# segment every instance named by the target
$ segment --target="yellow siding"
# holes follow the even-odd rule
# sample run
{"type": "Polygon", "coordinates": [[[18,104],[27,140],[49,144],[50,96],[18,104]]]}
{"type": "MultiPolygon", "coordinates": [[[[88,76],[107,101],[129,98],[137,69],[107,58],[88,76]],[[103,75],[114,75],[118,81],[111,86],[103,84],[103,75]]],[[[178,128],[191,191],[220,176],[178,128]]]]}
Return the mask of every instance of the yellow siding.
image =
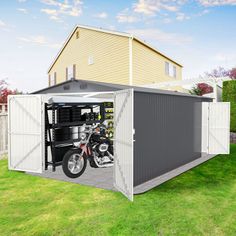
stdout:
{"type": "Polygon", "coordinates": [[[181,80],[182,78],[182,68],[178,65],[167,59],[153,50],[136,41],[137,40],[133,40],[133,84],[135,85],[139,85],[155,83],[174,80],[181,80]],[[175,65],[176,67],[176,78],[171,77],[165,74],[165,63],[166,61],[171,63],[175,65]]]}
{"type": "Polygon", "coordinates": [[[76,64],[76,79],[89,80],[111,83],[125,84],[129,84],[129,47],[128,38],[120,36],[110,34],[87,29],[82,28],[78,28],[79,32],[79,37],[80,38],[76,39],[76,30],[66,46],[62,52],[49,72],[50,75],[56,72],[57,74],[57,78],[56,83],[60,83],[66,80],[66,67],[76,64]],[[88,66],[88,60],[89,56],[92,56],[94,60],[94,64],[88,66]]]}

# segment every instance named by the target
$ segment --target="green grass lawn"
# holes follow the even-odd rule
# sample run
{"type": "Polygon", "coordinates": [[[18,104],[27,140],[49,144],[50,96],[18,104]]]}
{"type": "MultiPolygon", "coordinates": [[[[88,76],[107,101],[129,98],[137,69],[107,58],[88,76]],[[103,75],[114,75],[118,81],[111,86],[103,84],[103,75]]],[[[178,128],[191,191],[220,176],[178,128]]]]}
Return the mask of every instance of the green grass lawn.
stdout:
{"type": "Polygon", "coordinates": [[[221,155],[194,169],[144,194],[135,196],[133,204],[119,193],[90,187],[32,176],[20,172],[8,171],[6,160],[0,160],[0,235],[98,235],[164,235],[236,235],[236,145],[231,145],[231,155],[221,155]]]}

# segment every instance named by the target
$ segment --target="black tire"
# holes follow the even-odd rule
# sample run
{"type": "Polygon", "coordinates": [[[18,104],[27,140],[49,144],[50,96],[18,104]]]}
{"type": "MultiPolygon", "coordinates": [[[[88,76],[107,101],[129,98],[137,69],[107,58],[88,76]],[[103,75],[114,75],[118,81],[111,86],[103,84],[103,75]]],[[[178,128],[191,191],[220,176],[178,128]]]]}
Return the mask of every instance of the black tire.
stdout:
{"type": "Polygon", "coordinates": [[[91,158],[90,161],[90,166],[93,168],[98,168],[98,167],[94,160],[91,158]]]}
{"type": "Polygon", "coordinates": [[[81,155],[79,154],[83,152],[82,151],[79,147],[78,149],[71,149],[65,153],[62,163],[62,167],[64,174],[70,178],[77,178],[83,174],[86,168],[87,164],[87,159],[84,153],[83,157],[82,155],[81,158],[83,158],[83,166],[81,170],[77,173],[72,173],[69,167],[69,160],[70,162],[72,157],[73,159],[73,155],[77,155],[75,154],[81,155]]]}

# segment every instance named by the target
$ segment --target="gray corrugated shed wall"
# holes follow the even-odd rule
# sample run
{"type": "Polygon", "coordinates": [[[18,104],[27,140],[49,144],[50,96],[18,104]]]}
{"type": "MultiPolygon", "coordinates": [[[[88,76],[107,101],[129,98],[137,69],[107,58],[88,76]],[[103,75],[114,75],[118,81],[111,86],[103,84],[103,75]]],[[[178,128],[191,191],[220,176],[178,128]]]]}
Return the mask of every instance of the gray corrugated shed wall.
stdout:
{"type": "Polygon", "coordinates": [[[140,92],[134,92],[134,126],[135,130],[134,157],[134,186],[138,185],[192,161],[200,157],[201,155],[201,102],[204,98],[178,96],[159,94],[140,92]]]}

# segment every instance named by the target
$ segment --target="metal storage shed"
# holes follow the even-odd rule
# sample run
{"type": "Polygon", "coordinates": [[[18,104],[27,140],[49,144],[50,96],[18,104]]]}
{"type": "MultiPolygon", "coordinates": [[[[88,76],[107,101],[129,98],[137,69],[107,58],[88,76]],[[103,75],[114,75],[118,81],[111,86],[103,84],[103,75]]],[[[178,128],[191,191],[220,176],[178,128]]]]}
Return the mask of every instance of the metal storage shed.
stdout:
{"type": "MultiPolygon", "coordinates": [[[[115,125],[115,135],[114,148],[115,152],[114,177],[114,186],[132,201],[134,194],[142,193],[208,160],[217,154],[225,153],[229,153],[229,103],[212,103],[212,99],[208,98],[195,96],[168,91],[135,87],[114,85],[99,83],[98,86],[106,86],[112,91],[114,91],[115,125]]],[[[24,156],[15,160],[18,147],[13,145],[16,135],[20,136],[24,145],[24,137],[29,138],[29,134],[33,131],[14,130],[15,116],[16,115],[15,104],[20,104],[19,111],[28,112],[25,104],[31,109],[30,116],[33,121],[39,115],[41,107],[31,103],[35,97],[39,98],[38,103],[42,102],[42,97],[48,95],[28,95],[26,103],[21,103],[20,99],[24,97],[18,95],[9,98],[10,107],[9,112],[9,168],[11,169],[27,171],[27,168],[17,168],[18,163],[27,162],[26,166],[32,166],[31,153],[26,151],[24,156]],[[30,107],[29,103],[34,107],[34,111],[30,107]]],[[[80,81],[73,81],[42,90],[37,93],[45,93],[56,96],[63,93],[63,86],[75,83],[80,84],[80,81]]],[[[42,153],[43,143],[41,143],[41,149],[36,153],[33,149],[33,158],[36,158],[36,165],[41,165],[39,169],[42,171],[43,161],[42,153]]],[[[87,92],[87,96],[96,97],[100,97],[105,94],[93,88],[93,93],[87,92]]],[[[37,125],[38,142],[43,135],[42,127],[43,123],[37,125]]],[[[76,95],[74,85],[70,89],[66,89],[65,93],[76,95]],[[69,91],[73,88],[73,92],[69,91]]],[[[86,82],[88,89],[91,82],[86,82]]],[[[18,113],[18,122],[21,119],[18,113]]],[[[92,83],[95,88],[97,83],[92,83]]]]}

